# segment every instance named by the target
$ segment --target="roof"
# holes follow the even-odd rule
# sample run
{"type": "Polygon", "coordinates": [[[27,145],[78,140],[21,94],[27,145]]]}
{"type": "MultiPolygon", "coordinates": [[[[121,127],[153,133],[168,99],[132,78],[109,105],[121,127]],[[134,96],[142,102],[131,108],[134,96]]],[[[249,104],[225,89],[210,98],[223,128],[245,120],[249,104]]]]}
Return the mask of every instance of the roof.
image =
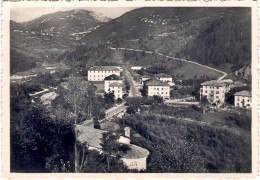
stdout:
{"type": "Polygon", "coordinates": [[[90,68],[89,71],[121,71],[117,68],[119,67],[111,66],[94,66],[90,68]]]}
{"type": "Polygon", "coordinates": [[[108,76],[103,80],[122,80],[122,78],[117,75],[113,74],[108,76]]]}
{"type": "Polygon", "coordinates": [[[236,96],[244,96],[251,97],[252,96],[250,91],[244,90],[239,92],[238,92],[233,95],[236,96]]]}
{"type": "Polygon", "coordinates": [[[145,75],[140,78],[150,78],[150,76],[146,75],[145,75]]]}
{"type": "Polygon", "coordinates": [[[114,82],[110,84],[109,87],[122,87],[122,84],[118,82],[114,82]]]}
{"type": "Polygon", "coordinates": [[[96,129],[91,127],[80,125],[76,125],[77,127],[78,135],[77,140],[82,144],[86,143],[90,146],[102,149],[101,144],[101,140],[103,136],[102,132],[103,133],[107,131],[96,129]]]}
{"type": "Polygon", "coordinates": [[[169,75],[164,73],[158,73],[160,74],[156,74],[156,77],[168,78],[172,78],[173,77],[169,75]]]}
{"type": "Polygon", "coordinates": [[[223,87],[223,85],[218,82],[219,81],[213,80],[211,81],[207,81],[201,84],[203,86],[210,86],[219,87],[223,87]]]}
{"type": "Polygon", "coordinates": [[[120,154],[123,158],[130,159],[135,159],[147,157],[149,155],[149,151],[148,150],[141,147],[137,146],[133,144],[129,144],[130,150],[129,150],[125,153],[121,152],[120,154]]]}
{"type": "Polygon", "coordinates": [[[151,80],[146,81],[145,85],[146,83],[146,86],[168,86],[170,85],[166,82],[163,82],[159,80],[155,79],[151,79],[151,80]]]}

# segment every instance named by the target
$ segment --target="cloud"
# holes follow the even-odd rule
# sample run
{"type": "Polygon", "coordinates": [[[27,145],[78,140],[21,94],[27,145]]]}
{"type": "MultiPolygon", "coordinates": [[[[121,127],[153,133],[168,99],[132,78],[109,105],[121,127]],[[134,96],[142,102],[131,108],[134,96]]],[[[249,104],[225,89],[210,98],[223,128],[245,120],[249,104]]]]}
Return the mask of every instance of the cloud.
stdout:
{"type": "Polygon", "coordinates": [[[47,7],[23,7],[19,8],[12,8],[10,13],[10,17],[12,21],[13,20],[17,22],[24,22],[32,20],[37,18],[43,15],[60,11],[67,11],[75,9],[83,9],[99,13],[101,13],[111,18],[115,18],[120,16],[126,12],[127,12],[136,8],[132,7],[101,7],[103,8],[97,7],[87,7],[89,8],[81,7],[53,7],[55,8],[47,7]]]}

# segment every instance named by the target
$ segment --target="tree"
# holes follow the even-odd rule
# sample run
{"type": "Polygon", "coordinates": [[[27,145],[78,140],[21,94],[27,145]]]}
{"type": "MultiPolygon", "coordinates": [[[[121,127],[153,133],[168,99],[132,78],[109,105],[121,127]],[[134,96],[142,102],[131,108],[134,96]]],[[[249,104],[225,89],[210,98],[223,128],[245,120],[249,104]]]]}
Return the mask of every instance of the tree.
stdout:
{"type": "MultiPolygon", "coordinates": [[[[74,77],[70,77],[68,81],[68,87],[65,93],[64,98],[66,102],[70,105],[72,112],[74,116],[73,120],[74,126],[75,138],[76,140],[77,138],[77,132],[76,125],[83,121],[85,118],[90,119],[92,116],[93,101],[95,96],[95,90],[94,86],[90,83],[85,81],[83,81],[79,78],[74,77]]],[[[75,139],[75,141],[74,149],[75,157],[75,163],[74,161],[75,167],[75,172],[78,172],[78,165],[79,165],[78,161],[77,144],[75,139]]]]}
{"type": "Polygon", "coordinates": [[[110,108],[115,102],[115,97],[114,93],[109,91],[109,92],[104,94],[105,103],[107,108],[110,108]]]}
{"type": "Polygon", "coordinates": [[[206,96],[202,96],[200,102],[200,106],[202,107],[203,111],[203,117],[204,117],[206,109],[206,108],[209,104],[209,102],[206,96]]]}
{"type": "Polygon", "coordinates": [[[108,131],[108,132],[103,133],[102,144],[101,142],[102,149],[107,161],[107,169],[109,173],[110,171],[110,160],[112,155],[114,155],[114,156],[118,154],[119,148],[120,147],[118,142],[119,136],[116,132],[112,132],[108,131]]]}

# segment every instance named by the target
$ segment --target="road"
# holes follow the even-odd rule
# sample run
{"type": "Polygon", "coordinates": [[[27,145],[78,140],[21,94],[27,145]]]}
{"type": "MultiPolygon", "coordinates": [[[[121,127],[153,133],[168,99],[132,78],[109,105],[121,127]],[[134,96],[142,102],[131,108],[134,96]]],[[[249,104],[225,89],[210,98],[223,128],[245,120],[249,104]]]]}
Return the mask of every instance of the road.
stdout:
{"type": "MultiPolygon", "coordinates": [[[[216,71],[223,74],[222,76],[221,76],[217,79],[218,81],[223,79],[223,78],[227,76],[227,73],[217,69],[204,65],[201,64],[196,62],[187,60],[185,59],[173,57],[165,55],[161,53],[157,53],[158,55],[168,58],[175,60],[183,61],[186,62],[198,65],[199,66],[212,70],[216,71]]],[[[126,50],[131,51],[142,52],[143,50],[138,49],[124,48],[116,48],[110,47],[110,49],[114,50],[118,49],[116,50],[126,50]]],[[[151,54],[154,52],[150,51],[145,51],[147,54],[151,54]]]]}
{"type": "Polygon", "coordinates": [[[132,76],[130,72],[127,70],[125,70],[127,76],[130,81],[130,88],[129,97],[141,96],[140,92],[138,91],[140,90],[137,90],[135,81],[134,81],[132,76]]]}
{"type": "Polygon", "coordinates": [[[106,115],[105,119],[108,119],[117,114],[125,110],[126,109],[126,105],[125,107],[124,103],[123,103],[115,107],[113,107],[111,108],[106,111],[106,115]]]}

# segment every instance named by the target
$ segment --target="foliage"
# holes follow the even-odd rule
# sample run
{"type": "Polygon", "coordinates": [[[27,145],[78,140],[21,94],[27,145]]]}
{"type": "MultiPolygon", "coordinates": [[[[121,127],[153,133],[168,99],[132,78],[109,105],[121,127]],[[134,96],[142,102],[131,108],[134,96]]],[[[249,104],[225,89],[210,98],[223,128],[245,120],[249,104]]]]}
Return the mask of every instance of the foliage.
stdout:
{"type": "Polygon", "coordinates": [[[104,96],[105,104],[105,108],[108,109],[114,105],[115,101],[115,96],[113,92],[110,92],[106,93],[105,91],[104,96]]]}
{"type": "Polygon", "coordinates": [[[137,138],[133,138],[133,142],[149,150],[150,154],[147,163],[147,172],[229,172],[251,172],[251,146],[250,137],[244,136],[237,133],[231,129],[222,127],[206,125],[202,125],[198,123],[167,117],[160,117],[149,114],[142,114],[136,113],[135,115],[131,115],[124,118],[125,122],[146,139],[142,142],[137,138]],[[226,156],[223,158],[223,153],[226,156]]]}
{"type": "Polygon", "coordinates": [[[17,72],[21,72],[26,71],[35,67],[36,67],[36,59],[33,57],[26,56],[26,55],[11,48],[10,51],[10,74],[15,74],[17,72]]]}

